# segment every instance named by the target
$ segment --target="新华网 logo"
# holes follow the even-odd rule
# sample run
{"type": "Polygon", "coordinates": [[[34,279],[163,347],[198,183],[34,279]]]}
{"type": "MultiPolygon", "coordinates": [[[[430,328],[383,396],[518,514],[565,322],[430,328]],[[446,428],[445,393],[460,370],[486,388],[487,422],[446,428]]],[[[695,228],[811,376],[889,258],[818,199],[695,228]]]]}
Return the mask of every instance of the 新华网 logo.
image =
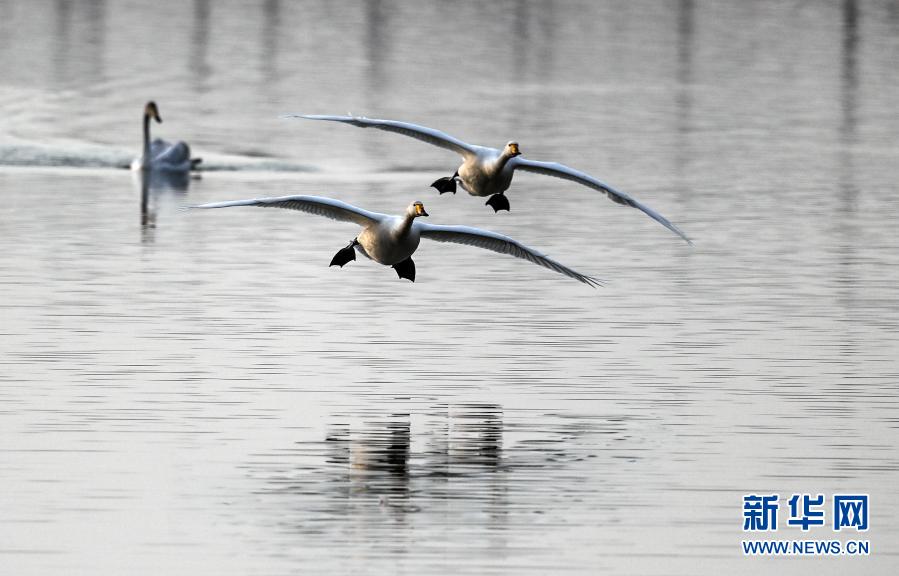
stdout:
{"type": "MultiPolygon", "coordinates": [[[[828,501],[823,494],[792,494],[786,501],[786,505],[782,509],[779,494],[749,494],[743,496],[743,532],[778,532],[780,512],[786,518],[782,526],[800,529],[799,535],[815,527],[829,525],[834,533],[849,530],[863,532],[869,529],[869,496],[865,494],[834,494],[828,501]]],[[[866,540],[850,541],[832,540],[747,540],[742,541],[744,555],[869,555],[870,543],[866,540]]]]}

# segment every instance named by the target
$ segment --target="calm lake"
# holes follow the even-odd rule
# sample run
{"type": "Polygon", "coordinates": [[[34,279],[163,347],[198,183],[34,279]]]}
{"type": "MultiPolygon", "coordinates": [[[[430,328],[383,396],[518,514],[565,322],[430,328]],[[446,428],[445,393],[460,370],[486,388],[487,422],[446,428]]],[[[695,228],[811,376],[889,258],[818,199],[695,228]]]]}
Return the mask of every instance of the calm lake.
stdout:
{"type": "Polygon", "coordinates": [[[895,574],[899,565],[899,193],[899,3],[892,1],[547,1],[463,2],[195,1],[191,2],[0,0],[0,572],[5,574],[214,575],[348,574],[895,574]],[[399,213],[413,200],[423,201],[433,223],[472,225],[506,234],[606,283],[596,290],[521,260],[469,247],[422,241],[414,284],[363,258],[341,269],[327,264],[359,228],[288,210],[182,211],[183,205],[285,194],[323,194],[378,212],[399,213]],[[658,210],[691,235],[692,248],[645,215],[574,183],[522,172],[509,189],[511,211],[497,213],[466,193],[440,195],[427,185],[459,165],[455,154],[395,134],[281,117],[284,113],[355,114],[408,121],[440,129],[469,142],[500,147],[514,138],[528,159],[558,161],[597,176],[658,210]],[[140,152],[142,106],[152,98],[165,121],[152,127],[154,136],[187,141],[205,169],[198,178],[149,185],[143,215],[141,182],[123,168],[140,152]],[[828,522],[807,532],[786,524],[791,494],[869,494],[870,529],[834,532],[828,522]],[[870,556],[770,558],[744,556],[740,541],[747,539],[869,539],[870,556]],[[778,532],[743,532],[746,494],[779,494],[778,532]]]}

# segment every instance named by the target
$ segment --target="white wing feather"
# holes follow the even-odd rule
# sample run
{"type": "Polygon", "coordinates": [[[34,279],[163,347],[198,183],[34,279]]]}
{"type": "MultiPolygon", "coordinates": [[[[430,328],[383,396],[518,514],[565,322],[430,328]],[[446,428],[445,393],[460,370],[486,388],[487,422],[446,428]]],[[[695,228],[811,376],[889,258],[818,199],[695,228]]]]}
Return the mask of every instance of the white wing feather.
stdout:
{"type": "Polygon", "coordinates": [[[297,210],[341,221],[352,222],[364,226],[380,221],[388,216],[382,214],[368,211],[338,200],[317,196],[296,195],[290,196],[249,199],[197,205],[188,207],[195,209],[207,209],[246,206],[271,207],[297,210]]]}
{"type": "Polygon", "coordinates": [[[478,147],[467,143],[451,136],[441,131],[409,123],[390,120],[374,119],[353,116],[309,115],[289,114],[284,117],[318,120],[333,121],[354,125],[358,127],[367,128],[371,127],[386,131],[398,133],[456,152],[464,157],[477,154],[478,147]]]}
{"type": "Polygon", "coordinates": [[[500,234],[476,228],[464,226],[448,226],[428,224],[416,221],[414,225],[418,228],[421,237],[441,242],[449,242],[474,246],[523,259],[562,274],[594,287],[601,285],[601,280],[579,273],[544,255],[520,243],[513,239],[500,234]]]}
{"type": "Polygon", "coordinates": [[[612,200],[617,203],[637,208],[679,236],[692,245],[692,241],[674,224],[653,209],[630,196],[589,175],[559,163],[528,160],[520,156],[510,159],[508,165],[513,168],[573,181],[604,193],[612,200]]]}

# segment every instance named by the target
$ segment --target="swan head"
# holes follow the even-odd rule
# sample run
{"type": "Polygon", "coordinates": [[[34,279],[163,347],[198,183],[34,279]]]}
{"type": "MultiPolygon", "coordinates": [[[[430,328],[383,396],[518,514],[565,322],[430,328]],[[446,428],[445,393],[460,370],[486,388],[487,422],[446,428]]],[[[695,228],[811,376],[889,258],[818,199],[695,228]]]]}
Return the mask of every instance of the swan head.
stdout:
{"type": "Polygon", "coordinates": [[[429,215],[426,211],[421,201],[416,201],[411,204],[407,210],[407,214],[413,217],[413,218],[423,216],[427,217],[429,215]]]}
{"type": "Polygon", "coordinates": [[[157,123],[162,123],[161,117],[160,117],[157,106],[154,101],[149,101],[146,105],[144,115],[151,118],[155,119],[157,123]]]}
{"type": "Polygon", "coordinates": [[[509,141],[505,147],[504,152],[507,156],[512,157],[517,156],[521,154],[518,142],[514,141],[509,141]]]}

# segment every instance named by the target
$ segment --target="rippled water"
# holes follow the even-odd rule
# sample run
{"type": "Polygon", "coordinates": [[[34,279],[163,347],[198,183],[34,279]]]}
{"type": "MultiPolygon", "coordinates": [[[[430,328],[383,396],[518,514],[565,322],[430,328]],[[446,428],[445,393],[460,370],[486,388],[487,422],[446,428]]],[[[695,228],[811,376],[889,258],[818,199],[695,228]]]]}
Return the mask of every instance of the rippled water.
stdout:
{"type": "MultiPolygon", "coordinates": [[[[899,431],[897,179],[899,7],[895,2],[665,2],[267,2],[0,2],[0,565],[4,574],[589,573],[894,573],[899,559],[899,431]],[[329,258],[353,237],[354,227],[287,211],[238,209],[185,214],[183,204],[288,193],[324,194],[387,213],[421,198],[435,222],[472,224],[509,234],[606,283],[597,291],[522,261],[447,244],[421,245],[415,285],[368,261],[328,269],[329,258]],[[477,198],[436,194],[427,184],[454,169],[453,156],[396,135],[278,117],[284,112],[353,113],[415,121],[485,145],[516,138],[529,158],[557,160],[598,175],[658,209],[694,237],[692,250],[652,220],[576,186],[536,175],[519,174],[510,192],[512,212],[495,215],[477,198]],[[742,557],[742,494],[781,494],[859,492],[871,494],[870,557],[773,560],[742,557]],[[198,179],[151,185],[145,193],[124,167],[139,148],[141,105],[153,97],[165,121],[153,134],[187,140],[208,169],[198,179]]],[[[783,528],[778,538],[832,537],[832,532],[783,528]]]]}

